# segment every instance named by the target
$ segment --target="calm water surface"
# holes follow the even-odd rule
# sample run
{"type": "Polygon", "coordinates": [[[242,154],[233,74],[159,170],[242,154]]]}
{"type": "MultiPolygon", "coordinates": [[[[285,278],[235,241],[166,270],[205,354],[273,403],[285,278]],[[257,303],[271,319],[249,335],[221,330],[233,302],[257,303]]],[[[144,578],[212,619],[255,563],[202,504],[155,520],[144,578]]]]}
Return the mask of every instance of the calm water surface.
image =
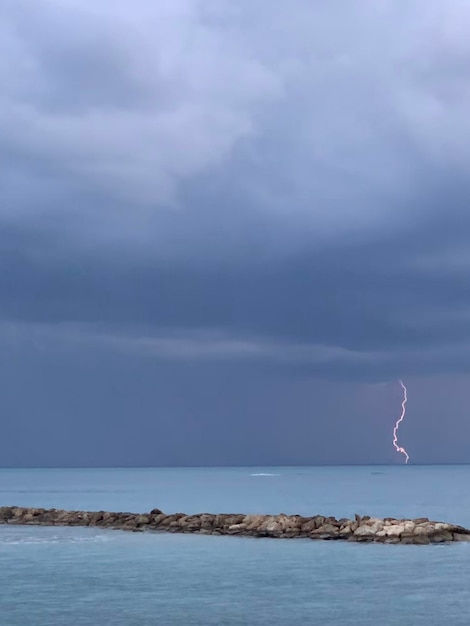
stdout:
{"type": "MultiPolygon", "coordinates": [[[[467,626],[470,622],[470,544],[439,546],[383,546],[297,540],[261,540],[226,537],[127,533],[81,528],[0,527],[0,626],[135,625],[301,625],[376,626],[467,626]]],[[[147,511],[156,506],[167,512],[241,512],[317,514],[351,516],[355,513],[402,517],[427,516],[470,526],[470,466],[396,467],[166,469],[0,470],[0,504],[98,510],[147,511]]]]}

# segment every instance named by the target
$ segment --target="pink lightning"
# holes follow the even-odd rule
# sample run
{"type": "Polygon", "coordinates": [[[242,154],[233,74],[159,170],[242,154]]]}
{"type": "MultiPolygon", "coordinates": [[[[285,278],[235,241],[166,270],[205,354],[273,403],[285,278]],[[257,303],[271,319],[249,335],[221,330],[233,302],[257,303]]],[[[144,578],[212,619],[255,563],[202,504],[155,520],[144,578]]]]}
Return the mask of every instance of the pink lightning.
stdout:
{"type": "Polygon", "coordinates": [[[398,445],[397,433],[398,431],[399,425],[403,420],[405,416],[406,412],[407,394],[407,388],[401,380],[399,382],[403,390],[402,412],[399,418],[396,422],[395,426],[393,430],[393,444],[397,452],[403,454],[405,457],[405,464],[407,464],[409,460],[409,456],[406,450],[402,447],[398,445]]]}

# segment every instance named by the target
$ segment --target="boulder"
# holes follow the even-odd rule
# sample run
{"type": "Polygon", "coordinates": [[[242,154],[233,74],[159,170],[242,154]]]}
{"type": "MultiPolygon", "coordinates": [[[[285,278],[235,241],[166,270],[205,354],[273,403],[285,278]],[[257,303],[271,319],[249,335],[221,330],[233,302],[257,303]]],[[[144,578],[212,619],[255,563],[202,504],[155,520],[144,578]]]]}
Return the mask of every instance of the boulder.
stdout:
{"type": "Polygon", "coordinates": [[[328,539],[334,539],[339,538],[340,531],[338,527],[330,523],[325,523],[315,530],[310,533],[311,538],[328,539]]]}
{"type": "Polygon", "coordinates": [[[397,536],[386,536],[384,539],[384,543],[389,544],[396,544],[400,543],[400,538],[397,536]]]}
{"type": "Polygon", "coordinates": [[[0,507],[0,523],[5,523],[14,516],[13,511],[11,507],[0,507]]]}
{"type": "Polygon", "coordinates": [[[326,523],[326,519],[324,516],[318,515],[313,518],[314,522],[315,520],[316,528],[318,528],[326,523]]]}
{"type": "Polygon", "coordinates": [[[375,531],[372,527],[365,525],[360,525],[354,532],[354,536],[359,537],[371,537],[375,536],[377,531],[375,531]]]}
{"type": "Polygon", "coordinates": [[[318,526],[317,525],[316,520],[315,518],[311,518],[311,519],[305,522],[301,525],[301,534],[309,535],[311,533],[316,530],[318,526]]]}
{"type": "Polygon", "coordinates": [[[351,526],[351,522],[349,519],[349,524],[342,524],[339,530],[338,536],[342,539],[348,539],[354,532],[351,526]]]}
{"type": "Polygon", "coordinates": [[[404,524],[399,524],[397,523],[389,526],[385,526],[384,529],[388,538],[395,538],[393,537],[399,538],[401,534],[405,532],[405,528],[404,524]]]}
{"type": "Polygon", "coordinates": [[[266,516],[258,515],[246,515],[240,523],[245,523],[248,530],[250,531],[254,531],[258,530],[261,526],[266,516]]]}
{"type": "Polygon", "coordinates": [[[437,530],[437,531],[429,536],[430,541],[433,543],[443,543],[453,541],[453,537],[452,533],[447,530],[437,530]]]}
{"type": "Polygon", "coordinates": [[[239,523],[241,524],[235,524],[228,527],[228,533],[231,534],[239,534],[246,530],[247,526],[243,523],[239,523]]]}
{"type": "Polygon", "coordinates": [[[214,523],[215,516],[212,514],[202,514],[200,517],[201,525],[201,529],[209,529],[213,527],[214,523]]]}
{"type": "Polygon", "coordinates": [[[428,536],[426,535],[414,535],[413,538],[413,543],[419,545],[426,545],[430,544],[430,540],[428,536]]]}

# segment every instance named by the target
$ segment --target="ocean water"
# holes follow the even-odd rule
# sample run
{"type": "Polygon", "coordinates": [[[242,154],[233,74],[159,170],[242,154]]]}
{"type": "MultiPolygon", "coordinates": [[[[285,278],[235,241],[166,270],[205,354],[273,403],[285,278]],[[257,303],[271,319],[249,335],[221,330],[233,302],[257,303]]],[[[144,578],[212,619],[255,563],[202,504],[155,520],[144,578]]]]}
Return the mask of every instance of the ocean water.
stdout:
{"type": "MultiPolygon", "coordinates": [[[[117,626],[249,625],[396,626],[467,626],[470,622],[470,544],[423,546],[370,545],[304,540],[282,540],[190,535],[146,534],[82,528],[0,527],[0,626],[94,626],[98,624],[117,626]]],[[[158,469],[80,469],[0,470],[0,505],[9,505],[145,512],[157,506],[166,512],[217,512],[290,513],[353,516],[355,512],[377,516],[415,517],[420,515],[470,526],[470,466],[378,466],[370,467],[158,469]]]]}

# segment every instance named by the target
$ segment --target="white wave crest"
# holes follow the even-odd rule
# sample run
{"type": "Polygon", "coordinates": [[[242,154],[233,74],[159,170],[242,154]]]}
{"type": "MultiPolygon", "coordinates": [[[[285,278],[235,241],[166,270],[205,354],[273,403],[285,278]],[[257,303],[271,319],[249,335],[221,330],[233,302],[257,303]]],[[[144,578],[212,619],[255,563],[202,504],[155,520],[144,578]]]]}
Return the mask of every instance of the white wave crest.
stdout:
{"type": "Polygon", "coordinates": [[[249,475],[253,477],[267,477],[276,476],[280,476],[280,474],[276,473],[253,473],[249,475]]]}

